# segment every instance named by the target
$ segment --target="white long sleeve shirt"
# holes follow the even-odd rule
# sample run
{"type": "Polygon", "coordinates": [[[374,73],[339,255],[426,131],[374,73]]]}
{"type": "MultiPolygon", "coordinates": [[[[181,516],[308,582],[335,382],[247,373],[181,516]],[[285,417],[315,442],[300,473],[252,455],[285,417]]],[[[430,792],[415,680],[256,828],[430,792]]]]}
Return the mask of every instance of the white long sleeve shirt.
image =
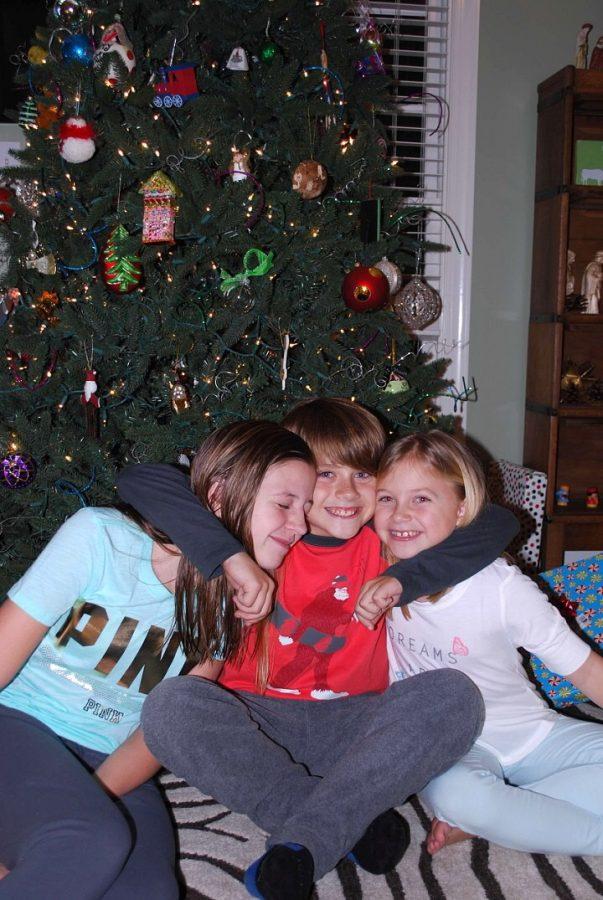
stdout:
{"type": "Polygon", "coordinates": [[[480,689],[485,703],[486,717],[483,731],[477,743],[493,752],[504,765],[514,763],[532,751],[544,738],[553,726],[557,715],[538,694],[525,673],[518,647],[534,653],[554,672],[565,676],[574,672],[584,663],[590,652],[588,645],[572,632],[558,611],[532,581],[503,559],[498,559],[471,578],[455,586],[435,603],[418,600],[408,606],[412,619],[406,620],[398,607],[387,620],[388,650],[391,682],[425,671],[445,667],[456,668],[468,675],[480,689]]]}

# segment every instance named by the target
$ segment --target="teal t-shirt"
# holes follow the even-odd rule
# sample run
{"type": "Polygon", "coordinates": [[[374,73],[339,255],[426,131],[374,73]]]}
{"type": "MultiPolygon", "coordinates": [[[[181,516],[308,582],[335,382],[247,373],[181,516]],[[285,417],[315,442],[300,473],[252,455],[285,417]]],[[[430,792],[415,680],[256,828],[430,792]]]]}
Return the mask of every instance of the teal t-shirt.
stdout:
{"type": "Polygon", "coordinates": [[[49,631],[17,676],[0,693],[0,702],[38,718],[60,736],[104,753],[111,753],[138,726],[143,699],[162,678],[181,674],[186,662],[174,625],[174,597],[154,574],[151,563],[152,541],[140,528],[115,509],[84,508],[65,522],[29,569],[7,594],[13,602],[37,621],[49,626],[49,631]]]}

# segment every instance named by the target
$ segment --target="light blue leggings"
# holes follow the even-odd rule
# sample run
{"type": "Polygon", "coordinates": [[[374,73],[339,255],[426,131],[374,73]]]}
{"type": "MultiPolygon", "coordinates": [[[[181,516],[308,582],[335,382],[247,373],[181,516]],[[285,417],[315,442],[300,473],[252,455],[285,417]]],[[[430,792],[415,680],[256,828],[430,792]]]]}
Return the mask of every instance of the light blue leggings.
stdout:
{"type": "Polygon", "coordinates": [[[420,795],[438,818],[502,846],[523,851],[574,855],[603,854],[603,725],[573,720],[560,715],[551,732],[534,750],[517,763],[504,767],[490,751],[476,745],[453,767],[430,782],[420,795]]]}

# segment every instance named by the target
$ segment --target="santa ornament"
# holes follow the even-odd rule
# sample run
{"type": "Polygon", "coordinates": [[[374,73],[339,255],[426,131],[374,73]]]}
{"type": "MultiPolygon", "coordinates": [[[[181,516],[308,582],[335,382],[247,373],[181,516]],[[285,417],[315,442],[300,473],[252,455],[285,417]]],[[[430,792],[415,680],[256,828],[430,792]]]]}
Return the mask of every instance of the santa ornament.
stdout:
{"type": "Polygon", "coordinates": [[[96,149],[94,138],[95,132],[92,126],[80,117],[70,117],[63,122],[59,130],[59,153],[66,162],[77,164],[85,162],[92,158],[96,149]]]}
{"type": "Polygon", "coordinates": [[[85,380],[81,400],[81,404],[85,406],[86,420],[86,430],[88,437],[97,438],[99,434],[99,410],[100,402],[97,395],[98,387],[96,379],[96,371],[90,368],[85,371],[85,380]]]}

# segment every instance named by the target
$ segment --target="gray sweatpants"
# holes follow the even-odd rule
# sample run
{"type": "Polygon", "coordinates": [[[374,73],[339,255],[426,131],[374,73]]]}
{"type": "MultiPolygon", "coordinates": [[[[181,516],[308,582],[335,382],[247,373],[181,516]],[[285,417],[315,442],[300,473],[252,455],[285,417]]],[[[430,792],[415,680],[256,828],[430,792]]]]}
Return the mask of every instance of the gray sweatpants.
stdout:
{"type": "Polygon", "coordinates": [[[292,841],[306,846],[314,858],[316,879],[328,872],[354,846],[372,820],[388,808],[400,804],[459,759],[469,749],[480,732],[484,717],[482,696],[471,680],[461,673],[448,669],[427,672],[392,685],[382,694],[368,694],[324,701],[302,701],[232,693],[212,682],[191,675],[162,681],[146,698],[142,714],[143,735],[151,751],[170,770],[232,810],[246,814],[269,834],[268,845],[292,841]]]}
{"type": "Polygon", "coordinates": [[[12,871],[0,881],[0,900],[136,900],[175,900],[180,895],[175,873],[175,849],[172,823],[157,786],[150,780],[129,793],[119,802],[112,800],[89,773],[106,758],[105,754],[63,740],[37,719],[0,704],[0,861],[12,871]]]}

